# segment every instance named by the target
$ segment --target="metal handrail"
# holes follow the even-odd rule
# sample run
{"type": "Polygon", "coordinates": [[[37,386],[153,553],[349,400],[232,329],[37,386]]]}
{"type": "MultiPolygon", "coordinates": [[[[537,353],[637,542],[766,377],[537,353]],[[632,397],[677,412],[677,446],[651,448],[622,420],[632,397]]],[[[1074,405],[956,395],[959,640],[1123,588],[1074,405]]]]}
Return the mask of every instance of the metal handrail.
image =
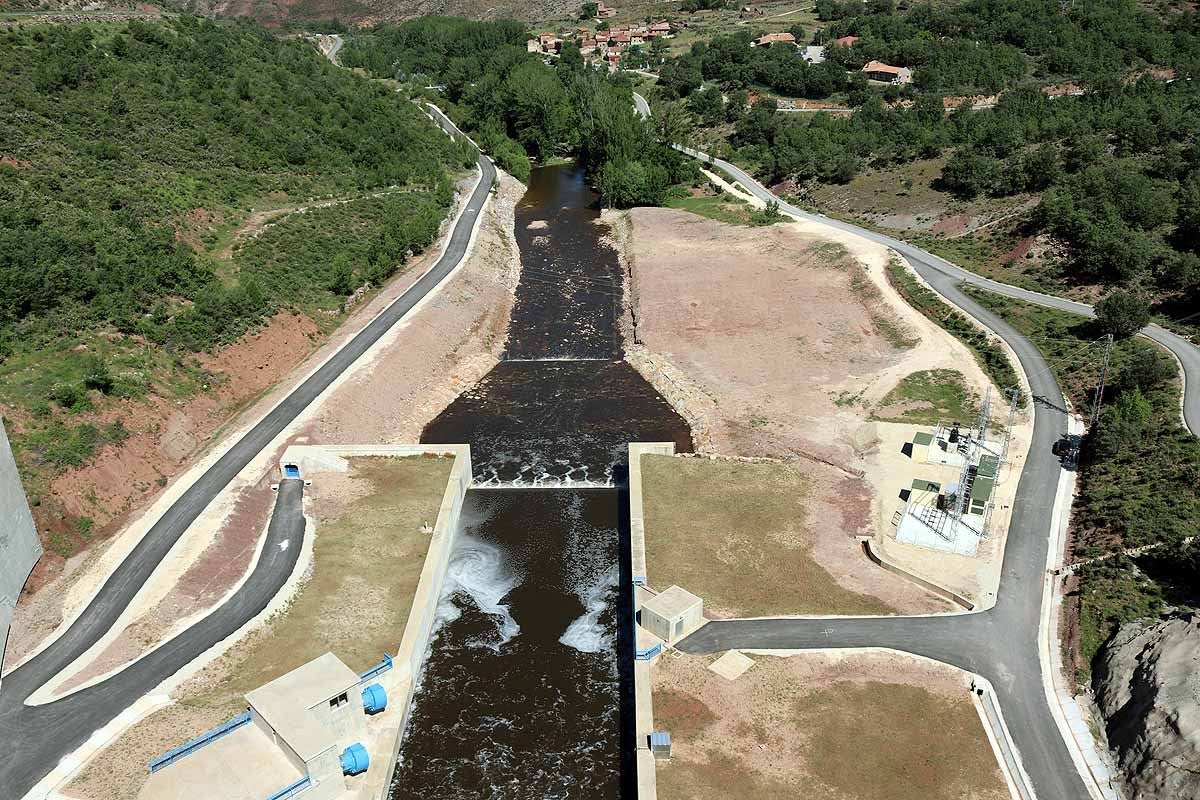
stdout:
{"type": "Polygon", "coordinates": [[[248,711],[203,734],[190,740],[184,744],[169,751],[149,762],[149,769],[152,774],[169,765],[241,727],[251,722],[251,713],[248,711]]]}

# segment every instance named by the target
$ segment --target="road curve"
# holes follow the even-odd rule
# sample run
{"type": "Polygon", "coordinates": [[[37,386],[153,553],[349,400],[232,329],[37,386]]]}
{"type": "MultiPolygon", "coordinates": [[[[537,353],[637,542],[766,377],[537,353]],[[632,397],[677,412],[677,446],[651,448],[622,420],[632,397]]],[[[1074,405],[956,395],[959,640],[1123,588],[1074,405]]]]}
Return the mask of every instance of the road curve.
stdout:
{"type": "Polygon", "coordinates": [[[736,166],[682,146],[679,150],[720,167],[757,198],[776,201],[789,214],[856,233],[900,251],[934,290],[1009,343],[1028,379],[1033,397],[1034,427],[1029,453],[1018,483],[1006,544],[996,606],[981,613],[932,617],[730,620],[709,623],[679,645],[682,650],[699,653],[731,649],[817,649],[833,647],[886,647],[930,657],[984,676],[992,683],[1008,728],[1034,792],[1043,800],[1090,800],[1090,794],[1071,757],[1048,704],[1038,642],[1054,504],[1061,468],[1051,446],[1068,429],[1063,394],[1039,349],[1002,319],[978,304],[961,290],[963,282],[986,286],[1008,295],[1087,314],[1088,307],[983,279],[903,242],[798,209],[781,201],[736,166]]]}
{"type": "MultiPolygon", "coordinates": [[[[726,172],[744,189],[762,200],[778,202],[781,210],[803,219],[828,225],[863,237],[893,249],[903,255],[925,278],[928,271],[936,271],[965,284],[981,287],[998,294],[1031,303],[1089,317],[1094,317],[1093,306],[1013,286],[977,275],[928,252],[900,240],[835,219],[805,211],[780,199],[750,175],[731,163],[685,146],[675,145],[676,149],[704,162],[712,164],[726,172]]],[[[1156,325],[1148,325],[1142,333],[1171,352],[1181,364],[1183,379],[1183,421],[1194,436],[1200,437],[1200,347],[1183,337],[1156,325]]],[[[637,113],[645,118],[651,114],[646,98],[635,92],[633,98],[637,113]]]]}
{"type": "MultiPolygon", "coordinates": [[[[199,477],[149,530],[107,580],[79,617],[49,646],[5,676],[0,693],[0,798],[20,798],[54,767],[60,759],[146,692],[263,609],[291,571],[286,559],[272,558],[268,547],[246,584],[224,606],[168,643],[102,683],[51,704],[33,707],[24,705],[30,695],[87,650],[109,630],[178,539],[231,480],[327,388],[451,272],[465,256],[475,225],[497,175],[492,162],[481,153],[476,161],[481,175],[450,235],[441,256],[429,270],[289,394],[199,477]]],[[[434,108],[439,124],[449,134],[459,133],[452,123],[434,108]]],[[[286,482],[281,488],[281,502],[293,492],[286,482]]],[[[288,547],[294,557],[300,549],[288,547]]]]}

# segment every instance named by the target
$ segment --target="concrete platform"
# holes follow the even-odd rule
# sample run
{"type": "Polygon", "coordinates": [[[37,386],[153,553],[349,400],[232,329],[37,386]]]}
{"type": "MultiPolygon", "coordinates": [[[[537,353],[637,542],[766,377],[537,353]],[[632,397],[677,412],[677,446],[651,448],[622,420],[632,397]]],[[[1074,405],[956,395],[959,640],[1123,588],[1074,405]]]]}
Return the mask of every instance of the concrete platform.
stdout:
{"type": "Polygon", "coordinates": [[[138,800],[213,800],[213,787],[220,787],[221,800],[263,800],[300,779],[304,775],[262,731],[253,725],[245,725],[209,745],[152,774],[138,795],[138,800]]]}
{"type": "Polygon", "coordinates": [[[727,652],[707,667],[709,670],[730,681],[734,681],[754,665],[755,661],[738,651],[732,650],[727,652]]]}

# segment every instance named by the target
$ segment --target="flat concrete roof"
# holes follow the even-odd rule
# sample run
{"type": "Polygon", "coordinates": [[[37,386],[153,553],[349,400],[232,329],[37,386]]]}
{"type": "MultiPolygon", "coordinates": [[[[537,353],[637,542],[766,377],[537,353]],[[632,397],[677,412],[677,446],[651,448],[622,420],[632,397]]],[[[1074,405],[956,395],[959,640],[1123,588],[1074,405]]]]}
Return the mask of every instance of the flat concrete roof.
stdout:
{"type": "Polygon", "coordinates": [[[651,598],[642,604],[642,611],[647,610],[659,617],[665,619],[673,619],[681,615],[690,608],[702,603],[702,599],[678,586],[674,585],[661,593],[651,598]]]}
{"type": "Polygon", "coordinates": [[[337,743],[334,734],[323,726],[309,713],[309,709],[347,692],[357,690],[360,677],[330,652],[319,657],[249,693],[245,697],[250,705],[303,760],[307,761],[337,743]]]}

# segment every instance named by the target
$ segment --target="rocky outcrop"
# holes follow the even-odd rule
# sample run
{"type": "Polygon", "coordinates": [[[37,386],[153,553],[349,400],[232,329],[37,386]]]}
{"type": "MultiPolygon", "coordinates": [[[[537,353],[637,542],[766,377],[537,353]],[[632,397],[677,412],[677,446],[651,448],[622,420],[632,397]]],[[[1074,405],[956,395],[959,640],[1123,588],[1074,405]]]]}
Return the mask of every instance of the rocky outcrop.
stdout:
{"type": "Polygon", "coordinates": [[[1108,740],[1122,768],[1130,800],[1166,800],[1170,798],[1200,798],[1200,614],[1187,618],[1176,618],[1154,623],[1131,623],[1124,625],[1102,651],[1094,676],[1097,703],[1105,718],[1108,740]]]}

